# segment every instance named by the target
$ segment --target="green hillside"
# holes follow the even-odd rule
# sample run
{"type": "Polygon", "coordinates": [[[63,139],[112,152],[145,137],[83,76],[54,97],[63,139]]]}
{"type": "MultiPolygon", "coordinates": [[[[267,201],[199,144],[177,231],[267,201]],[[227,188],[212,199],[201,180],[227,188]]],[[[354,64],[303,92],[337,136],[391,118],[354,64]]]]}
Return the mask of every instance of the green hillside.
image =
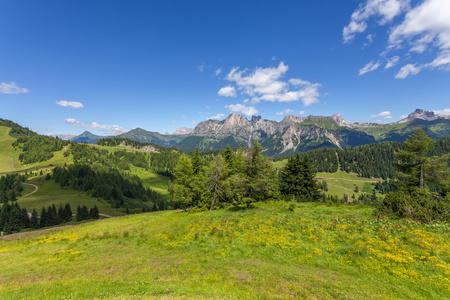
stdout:
{"type": "Polygon", "coordinates": [[[259,203],[255,209],[234,211],[226,210],[197,213],[186,213],[178,211],[150,213],[103,220],[57,231],[14,235],[2,238],[0,245],[0,299],[151,299],[155,298],[170,299],[372,299],[450,299],[450,285],[448,279],[450,252],[448,225],[431,226],[405,221],[394,221],[370,217],[371,208],[363,207],[303,203],[297,205],[294,211],[290,211],[281,204],[259,203]]]}

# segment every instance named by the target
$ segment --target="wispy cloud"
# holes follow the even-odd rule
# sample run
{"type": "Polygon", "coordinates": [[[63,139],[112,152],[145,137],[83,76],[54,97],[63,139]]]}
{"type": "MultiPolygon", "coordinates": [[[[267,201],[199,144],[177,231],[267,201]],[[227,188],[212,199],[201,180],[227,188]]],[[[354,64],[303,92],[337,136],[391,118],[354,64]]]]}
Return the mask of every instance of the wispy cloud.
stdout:
{"type": "Polygon", "coordinates": [[[56,104],[65,107],[70,107],[78,109],[78,108],[82,108],[85,106],[80,102],[73,101],[59,100],[61,101],[56,101],[56,104]]]}
{"type": "Polygon", "coordinates": [[[223,118],[225,115],[223,114],[216,114],[216,115],[206,118],[209,119],[214,119],[218,120],[223,118]]]}
{"type": "Polygon", "coordinates": [[[118,125],[108,125],[100,124],[96,122],[89,123],[85,123],[77,120],[73,118],[66,118],[64,121],[69,124],[72,124],[78,127],[84,127],[96,129],[99,129],[109,134],[113,134],[119,131],[123,132],[127,130],[127,129],[118,125]]]}
{"type": "Polygon", "coordinates": [[[289,68],[284,62],[280,62],[278,67],[258,68],[252,71],[246,70],[241,70],[237,67],[232,69],[227,75],[226,80],[235,83],[238,89],[244,94],[250,96],[253,103],[257,103],[261,101],[280,102],[288,102],[301,101],[306,106],[319,102],[319,94],[318,90],[321,84],[315,83],[311,83],[305,80],[294,78],[287,80],[281,80],[289,68]]]}
{"type": "Polygon", "coordinates": [[[371,61],[364,66],[364,67],[359,70],[359,75],[362,75],[366,73],[371,72],[377,69],[378,69],[381,64],[380,61],[374,62],[375,61],[371,61]]]}
{"type": "Polygon", "coordinates": [[[388,60],[384,68],[384,69],[388,69],[394,67],[399,61],[399,56],[393,56],[392,58],[388,60]]]}
{"type": "Polygon", "coordinates": [[[276,115],[282,115],[292,113],[294,112],[294,110],[287,108],[289,109],[285,109],[285,110],[280,112],[276,112],[276,115]]]}
{"type": "Polygon", "coordinates": [[[415,75],[419,73],[422,70],[423,66],[421,65],[416,66],[415,64],[407,64],[399,70],[399,71],[395,76],[396,79],[403,79],[409,76],[410,75],[415,75]]]}
{"type": "Polygon", "coordinates": [[[240,104],[236,104],[232,105],[226,105],[225,108],[232,112],[240,112],[248,116],[256,115],[258,112],[258,110],[256,108],[252,107],[248,107],[244,105],[240,104]]]}
{"type": "Polygon", "coordinates": [[[217,68],[219,69],[216,69],[215,73],[214,71],[215,76],[219,76],[222,72],[222,68],[217,68]]]}
{"type": "Polygon", "coordinates": [[[367,29],[368,25],[367,23],[371,17],[381,17],[378,21],[379,24],[383,25],[393,20],[394,16],[395,17],[404,11],[409,7],[409,0],[367,0],[364,4],[360,4],[357,10],[353,12],[350,23],[344,27],[343,32],[343,39],[345,43],[347,43],[354,39],[355,35],[363,32],[367,29]]]}
{"type": "Polygon", "coordinates": [[[389,111],[384,111],[378,114],[376,114],[369,116],[372,118],[383,117],[385,119],[392,119],[393,117],[391,112],[389,111]]]}
{"type": "Polygon", "coordinates": [[[0,93],[7,94],[15,94],[28,93],[29,91],[28,89],[19,87],[16,83],[12,81],[9,84],[4,82],[0,83],[0,93]]]}
{"type": "Polygon", "coordinates": [[[227,97],[236,97],[236,92],[234,87],[232,86],[227,86],[222,88],[218,91],[218,95],[220,96],[227,97]]]}
{"type": "MultiPolygon", "coordinates": [[[[392,51],[400,51],[406,48],[407,52],[405,56],[410,59],[410,63],[404,66],[396,73],[395,78],[399,79],[403,79],[409,76],[418,74],[422,69],[438,69],[444,71],[450,71],[450,0],[420,0],[416,5],[412,6],[409,0],[367,0],[356,9],[351,17],[351,21],[343,30],[343,38],[346,43],[352,40],[356,34],[364,32],[368,27],[368,22],[373,18],[378,18],[378,24],[383,25],[390,24],[387,31],[389,37],[387,43],[386,49],[380,55],[384,57],[388,53],[392,51]],[[419,61],[418,54],[427,53],[424,57],[429,57],[430,53],[436,57],[431,61],[419,61]]],[[[389,69],[396,65],[401,57],[394,55],[387,63],[384,69],[389,69]]]]}
{"type": "Polygon", "coordinates": [[[300,112],[299,110],[299,115],[303,115],[307,112],[303,110],[302,110],[300,112]]]}

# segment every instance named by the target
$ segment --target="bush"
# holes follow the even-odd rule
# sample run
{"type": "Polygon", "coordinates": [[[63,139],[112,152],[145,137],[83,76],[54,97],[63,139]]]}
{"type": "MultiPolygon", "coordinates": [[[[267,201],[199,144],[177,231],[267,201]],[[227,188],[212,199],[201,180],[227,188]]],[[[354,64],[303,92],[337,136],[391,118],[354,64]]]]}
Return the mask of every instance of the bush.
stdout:
{"type": "Polygon", "coordinates": [[[406,192],[401,191],[392,193],[388,193],[384,199],[380,203],[376,210],[377,213],[399,218],[409,218],[418,221],[430,223],[437,221],[450,221],[450,197],[443,198],[434,193],[432,193],[426,190],[423,191],[417,190],[418,191],[406,192]]]}

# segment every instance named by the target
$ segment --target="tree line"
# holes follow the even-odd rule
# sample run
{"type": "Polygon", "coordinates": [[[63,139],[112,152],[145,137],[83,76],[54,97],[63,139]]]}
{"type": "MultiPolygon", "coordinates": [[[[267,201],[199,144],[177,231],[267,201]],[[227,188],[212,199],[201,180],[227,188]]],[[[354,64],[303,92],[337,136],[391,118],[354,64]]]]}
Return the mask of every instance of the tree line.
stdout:
{"type": "Polygon", "coordinates": [[[69,144],[69,142],[61,139],[48,136],[38,135],[31,136],[20,136],[11,146],[21,148],[23,152],[19,155],[19,159],[22,163],[29,164],[29,163],[42,162],[51,159],[54,155],[54,151],[59,151],[69,144]]]}
{"type": "Polygon", "coordinates": [[[298,201],[318,201],[321,195],[314,177],[314,173],[307,157],[296,156],[290,159],[286,168],[282,170],[279,186],[279,177],[271,161],[262,155],[262,147],[256,140],[252,149],[239,148],[234,152],[228,145],[223,156],[219,153],[211,159],[202,159],[197,146],[192,158],[182,154],[175,169],[175,183],[171,191],[175,200],[184,209],[212,209],[228,205],[244,205],[248,208],[253,202],[277,200],[284,196],[287,200],[293,197],[298,201]]]}
{"type": "Polygon", "coordinates": [[[8,174],[0,177],[0,203],[5,203],[9,201],[16,201],[18,196],[21,196],[21,194],[24,189],[21,182],[22,180],[22,176],[15,174],[8,174]]]}
{"type": "MultiPolygon", "coordinates": [[[[57,209],[55,204],[46,207],[42,207],[40,214],[37,213],[36,209],[33,209],[32,213],[29,213],[26,208],[21,208],[17,202],[9,203],[11,202],[7,202],[0,208],[0,232],[4,232],[6,234],[10,234],[28,228],[37,229],[49,226],[55,226],[69,222],[73,219],[71,206],[68,202],[63,206],[61,203],[58,209],[57,209]]],[[[99,212],[97,206],[95,206],[89,210],[84,204],[82,207],[78,206],[76,217],[77,221],[92,219],[99,219],[99,212]]]]}

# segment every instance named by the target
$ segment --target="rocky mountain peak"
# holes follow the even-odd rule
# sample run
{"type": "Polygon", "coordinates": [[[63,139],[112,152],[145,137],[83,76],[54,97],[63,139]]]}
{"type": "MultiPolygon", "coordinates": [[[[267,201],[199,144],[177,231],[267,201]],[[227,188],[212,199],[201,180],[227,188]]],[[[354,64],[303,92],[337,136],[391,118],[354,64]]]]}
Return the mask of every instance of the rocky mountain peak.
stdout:
{"type": "Polygon", "coordinates": [[[281,122],[282,123],[299,123],[303,122],[305,118],[300,116],[290,115],[286,115],[281,122]]]}
{"type": "Polygon", "coordinates": [[[409,114],[406,118],[399,121],[398,123],[403,123],[408,122],[415,119],[420,119],[428,121],[431,121],[442,118],[438,116],[432,111],[427,111],[423,109],[416,109],[413,113],[409,114]]]}
{"type": "Polygon", "coordinates": [[[338,125],[343,126],[348,126],[351,124],[346,120],[344,119],[342,115],[335,113],[337,114],[333,114],[331,117],[338,125]]]}
{"type": "Polygon", "coordinates": [[[245,116],[234,113],[232,113],[223,121],[226,128],[227,127],[244,126],[248,126],[249,125],[249,121],[248,120],[245,116]]]}
{"type": "Polygon", "coordinates": [[[176,135],[186,135],[191,134],[194,130],[195,129],[184,127],[180,127],[175,130],[173,134],[176,135]]]}

